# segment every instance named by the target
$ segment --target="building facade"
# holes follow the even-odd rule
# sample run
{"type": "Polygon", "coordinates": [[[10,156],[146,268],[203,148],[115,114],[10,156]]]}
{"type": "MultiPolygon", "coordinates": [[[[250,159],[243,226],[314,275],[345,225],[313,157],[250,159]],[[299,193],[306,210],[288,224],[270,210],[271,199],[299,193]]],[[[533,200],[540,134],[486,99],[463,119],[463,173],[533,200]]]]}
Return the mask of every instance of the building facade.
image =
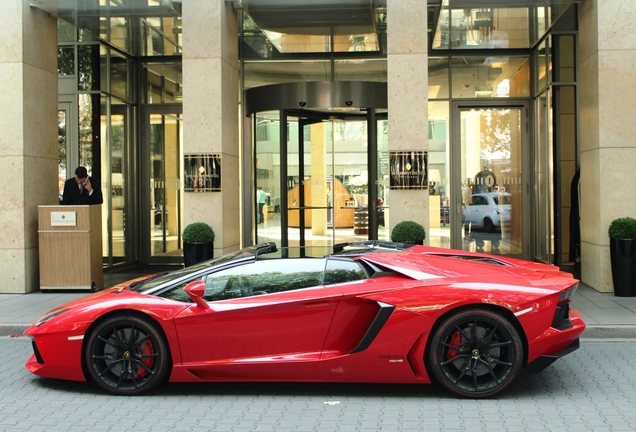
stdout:
{"type": "Polygon", "coordinates": [[[627,115],[636,84],[631,63],[636,60],[636,40],[620,30],[636,13],[636,6],[626,0],[470,1],[466,0],[372,0],[316,1],[304,6],[291,1],[127,0],[111,1],[10,0],[3,5],[5,26],[11,34],[0,47],[0,65],[5,93],[0,156],[8,196],[0,207],[5,235],[0,240],[2,293],[23,293],[39,290],[37,206],[58,204],[61,186],[79,164],[87,167],[103,190],[102,224],[104,268],[182,262],[181,233],[188,222],[205,221],[216,231],[215,256],[264,240],[318,254],[342,242],[371,239],[390,240],[391,229],[400,221],[413,220],[425,226],[428,245],[482,251],[579,268],[584,283],[604,292],[612,290],[607,229],[613,218],[636,215],[631,185],[636,184],[636,144],[627,115]]]}

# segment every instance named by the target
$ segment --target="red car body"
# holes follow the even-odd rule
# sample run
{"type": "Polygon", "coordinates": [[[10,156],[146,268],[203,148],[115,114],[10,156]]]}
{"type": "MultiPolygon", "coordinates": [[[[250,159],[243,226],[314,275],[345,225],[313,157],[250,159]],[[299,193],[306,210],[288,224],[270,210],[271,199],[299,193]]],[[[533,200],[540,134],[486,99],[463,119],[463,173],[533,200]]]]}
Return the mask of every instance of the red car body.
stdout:
{"type": "MultiPolygon", "coordinates": [[[[34,353],[25,365],[30,372],[44,377],[82,381],[91,378],[106,390],[116,394],[139,394],[168,379],[172,382],[259,381],[401,383],[427,384],[435,380],[462,397],[491,397],[513,381],[520,368],[539,371],[557,358],[578,348],[578,339],[585,327],[579,313],[568,306],[579,282],[556,267],[508,258],[417,245],[404,251],[365,251],[322,258],[349,261],[375,272],[358,280],[206,302],[200,275],[214,273],[215,263],[200,267],[194,280],[186,282],[187,302],[127,289],[145,277],[76,300],[53,310],[24,332],[33,340],[34,353]],[[130,349],[111,348],[130,335],[130,349]],[[136,355],[137,363],[125,363],[130,354],[136,355]],[[146,328],[139,336],[134,335],[138,328],[146,328]],[[103,376],[115,374],[104,383],[103,376]]],[[[254,263],[258,256],[249,257],[244,263],[254,263]]],[[[236,264],[233,273],[240,273],[241,264],[236,264]]],[[[284,262],[293,267],[292,257],[284,262]]]]}

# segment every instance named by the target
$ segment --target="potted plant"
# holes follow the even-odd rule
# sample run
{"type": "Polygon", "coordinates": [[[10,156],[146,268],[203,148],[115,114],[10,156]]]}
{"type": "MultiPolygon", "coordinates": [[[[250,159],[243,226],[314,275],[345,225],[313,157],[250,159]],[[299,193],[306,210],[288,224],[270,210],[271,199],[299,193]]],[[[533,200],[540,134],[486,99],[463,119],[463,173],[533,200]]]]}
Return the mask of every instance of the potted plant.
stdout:
{"type": "Polygon", "coordinates": [[[214,254],[214,244],[215,234],[213,230],[208,224],[201,222],[195,222],[186,226],[182,235],[184,259],[185,268],[193,265],[213,258],[214,254]]]}
{"type": "Polygon", "coordinates": [[[423,244],[423,242],[426,237],[425,230],[423,226],[413,221],[402,221],[395,225],[391,233],[391,241],[397,242],[423,244]]]}
{"type": "Polygon", "coordinates": [[[608,232],[610,239],[610,252],[612,275],[615,296],[628,297],[636,296],[636,219],[628,217],[614,219],[610,224],[608,232]]]}

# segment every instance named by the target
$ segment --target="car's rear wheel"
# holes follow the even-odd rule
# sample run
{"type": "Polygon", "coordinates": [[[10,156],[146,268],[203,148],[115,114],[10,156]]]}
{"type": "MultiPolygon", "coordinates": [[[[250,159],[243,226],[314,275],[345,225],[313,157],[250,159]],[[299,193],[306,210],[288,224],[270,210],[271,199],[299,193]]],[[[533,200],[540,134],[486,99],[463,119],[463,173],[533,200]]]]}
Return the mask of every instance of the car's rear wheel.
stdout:
{"type": "Polygon", "coordinates": [[[518,332],[508,320],[496,313],[488,310],[473,308],[454,313],[446,318],[436,326],[429,343],[426,354],[427,365],[433,378],[446,388],[455,394],[463,397],[480,398],[493,396],[508,386],[517,376],[522,366],[523,358],[523,345],[518,332]]]}
{"type": "Polygon", "coordinates": [[[99,323],[89,336],[85,346],[85,362],[87,371],[91,378],[103,389],[109,392],[120,395],[136,395],[149,391],[167,379],[171,369],[171,359],[168,345],[163,334],[156,324],[147,319],[133,315],[126,314],[111,317],[99,323]]]}

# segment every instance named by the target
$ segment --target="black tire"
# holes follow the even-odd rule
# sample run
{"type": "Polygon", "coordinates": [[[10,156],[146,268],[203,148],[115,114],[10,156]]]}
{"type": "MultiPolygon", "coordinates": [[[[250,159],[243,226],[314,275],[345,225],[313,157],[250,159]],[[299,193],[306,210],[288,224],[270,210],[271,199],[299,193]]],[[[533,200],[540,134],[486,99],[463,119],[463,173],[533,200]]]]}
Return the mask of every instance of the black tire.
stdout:
{"type": "Polygon", "coordinates": [[[427,366],[432,378],[453,393],[459,396],[471,398],[484,398],[493,396],[508,386],[517,376],[522,366],[524,356],[522,340],[514,326],[507,320],[498,314],[484,309],[472,308],[452,314],[439,323],[432,332],[425,356],[427,366]]]}
{"type": "Polygon", "coordinates": [[[488,233],[492,233],[495,232],[495,226],[493,222],[490,218],[485,218],[483,222],[484,231],[488,233]]]}
{"type": "Polygon", "coordinates": [[[167,380],[172,367],[170,352],[165,336],[156,324],[147,319],[128,314],[124,314],[111,317],[99,323],[90,334],[85,345],[85,364],[88,375],[97,385],[108,392],[119,395],[138,395],[149,391],[167,380]]]}

